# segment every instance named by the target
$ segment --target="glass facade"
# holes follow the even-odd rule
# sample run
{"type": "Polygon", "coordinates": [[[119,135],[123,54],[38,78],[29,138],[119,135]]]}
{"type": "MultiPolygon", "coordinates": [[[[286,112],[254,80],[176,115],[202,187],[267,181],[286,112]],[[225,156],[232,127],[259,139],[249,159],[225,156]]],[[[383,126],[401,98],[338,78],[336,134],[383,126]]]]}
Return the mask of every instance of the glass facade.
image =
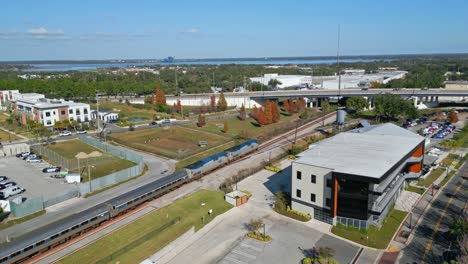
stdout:
{"type": "Polygon", "coordinates": [[[366,182],[355,181],[348,179],[338,178],[338,206],[337,204],[338,209],[337,212],[338,216],[357,219],[367,220],[368,216],[368,188],[369,184],[366,182]]]}

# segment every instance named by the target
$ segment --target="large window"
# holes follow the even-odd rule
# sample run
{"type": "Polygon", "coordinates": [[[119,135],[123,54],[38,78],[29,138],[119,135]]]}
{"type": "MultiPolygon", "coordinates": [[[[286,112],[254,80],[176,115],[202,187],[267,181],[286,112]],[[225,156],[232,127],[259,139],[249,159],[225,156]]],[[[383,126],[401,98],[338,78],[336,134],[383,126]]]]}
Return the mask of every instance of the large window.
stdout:
{"type": "Polygon", "coordinates": [[[49,112],[45,112],[46,116],[46,117],[50,117],[51,115],[51,113],[49,112]]]}
{"type": "Polygon", "coordinates": [[[80,115],[81,114],[79,109],[76,110],[76,115],[80,115]]]}
{"type": "Polygon", "coordinates": [[[296,177],[299,181],[300,179],[301,181],[302,175],[301,171],[297,171],[296,173],[296,177]]]}
{"type": "Polygon", "coordinates": [[[66,113],[66,111],[65,110],[61,110],[61,114],[63,117],[66,113]]]}
{"type": "Polygon", "coordinates": [[[311,183],[316,183],[316,175],[311,175],[311,183]]]}
{"type": "Polygon", "coordinates": [[[315,202],[316,200],[316,196],[313,192],[312,194],[311,192],[310,197],[311,202],[315,202]]]}
{"type": "Polygon", "coordinates": [[[69,109],[69,114],[73,114],[73,109],[69,109]]]}
{"type": "Polygon", "coordinates": [[[330,198],[326,198],[326,206],[331,208],[332,202],[330,198]]]}
{"type": "Polygon", "coordinates": [[[86,108],[84,108],[84,114],[88,114],[88,109],[86,108]]]}
{"type": "Polygon", "coordinates": [[[330,188],[332,188],[332,180],[331,179],[327,179],[326,182],[326,186],[330,188]]]}
{"type": "Polygon", "coordinates": [[[296,189],[296,197],[301,198],[301,190],[300,189],[296,189]]]}

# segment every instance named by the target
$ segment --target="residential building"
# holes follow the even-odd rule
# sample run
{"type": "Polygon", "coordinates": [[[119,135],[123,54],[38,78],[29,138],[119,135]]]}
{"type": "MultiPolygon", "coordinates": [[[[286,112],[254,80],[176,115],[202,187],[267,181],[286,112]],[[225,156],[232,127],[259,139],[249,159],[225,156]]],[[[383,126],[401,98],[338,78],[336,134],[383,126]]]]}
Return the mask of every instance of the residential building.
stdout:
{"type": "Polygon", "coordinates": [[[15,96],[19,94],[19,91],[17,90],[0,90],[0,106],[4,111],[9,104],[9,102],[14,100],[15,98],[15,96]]]}
{"type": "Polygon", "coordinates": [[[21,123],[26,124],[28,120],[33,120],[42,124],[47,127],[52,127],[58,121],[70,120],[71,121],[75,120],[79,123],[88,122],[90,121],[90,108],[89,104],[63,100],[64,99],[48,99],[40,94],[21,94],[14,102],[14,110],[19,116],[21,123]]]}
{"type": "Polygon", "coordinates": [[[97,119],[97,116],[99,116],[99,119],[104,122],[109,122],[118,120],[118,113],[109,112],[105,112],[99,111],[99,115],[98,112],[95,110],[94,109],[91,113],[91,119],[93,120],[97,119]]]}
{"type": "Polygon", "coordinates": [[[380,224],[404,187],[406,180],[420,178],[424,154],[425,138],[395,125],[389,123],[375,126],[368,125],[348,132],[344,132],[313,145],[299,156],[292,164],[292,185],[291,196],[293,209],[310,214],[314,218],[332,224],[341,223],[361,228],[365,228],[372,224],[380,224]]]}

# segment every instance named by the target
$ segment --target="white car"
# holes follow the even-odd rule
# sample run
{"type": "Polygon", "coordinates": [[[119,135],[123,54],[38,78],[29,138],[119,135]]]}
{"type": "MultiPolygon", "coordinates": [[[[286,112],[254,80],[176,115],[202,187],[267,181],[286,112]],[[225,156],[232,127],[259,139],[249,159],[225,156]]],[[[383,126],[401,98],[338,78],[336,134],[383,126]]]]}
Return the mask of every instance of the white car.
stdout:
{"type": "Polygon", "coordinates": [[[73,134],[69,131],[64,131],[60,133],[59,136],[62,137],[66,136],[70,136],[73,134]]]}
{"type": "Polygon", "coordinates": [[[43,160],[39,158],[35,158],[37,159],[28,159],[27,162],[32,163],[39,163],[43,162],[43,160]]]}
{"type": "Polygon", "coordinates": [[[80,130],[75,133],[77,134],[85,134],[88,132],[85,130],[80,130]]]}

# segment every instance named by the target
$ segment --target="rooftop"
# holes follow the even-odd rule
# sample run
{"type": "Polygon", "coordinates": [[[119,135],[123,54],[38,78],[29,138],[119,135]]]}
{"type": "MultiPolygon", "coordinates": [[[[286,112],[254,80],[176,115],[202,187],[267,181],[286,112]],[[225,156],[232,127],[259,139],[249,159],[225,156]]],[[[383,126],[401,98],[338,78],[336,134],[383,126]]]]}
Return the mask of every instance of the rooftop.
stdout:
{"type": "Polygon", "coordinates": [[[52,108],[68,106],[68,107],[73,106],[88,106],[88,104],[83,103],[79,103],[71,101],[67,101],[62,99],[58,99],[38,98],[34,98],[34,96],[30,96],[32,97],[24,97],[16,101],[19,102],[30,104],[37,108],[52,108]]]}
{"type": "Polygon", "coordinates": [[[295,162],[320,167],[328,168],[336,172],[341,173],[356,175],[379,179],[406,155],[425,139],[407,130],[389,123],[380,125],[372,126],[366,129],[358,129],[341,133],[312,146],[309,150],[303,152],[295,162]]]}

